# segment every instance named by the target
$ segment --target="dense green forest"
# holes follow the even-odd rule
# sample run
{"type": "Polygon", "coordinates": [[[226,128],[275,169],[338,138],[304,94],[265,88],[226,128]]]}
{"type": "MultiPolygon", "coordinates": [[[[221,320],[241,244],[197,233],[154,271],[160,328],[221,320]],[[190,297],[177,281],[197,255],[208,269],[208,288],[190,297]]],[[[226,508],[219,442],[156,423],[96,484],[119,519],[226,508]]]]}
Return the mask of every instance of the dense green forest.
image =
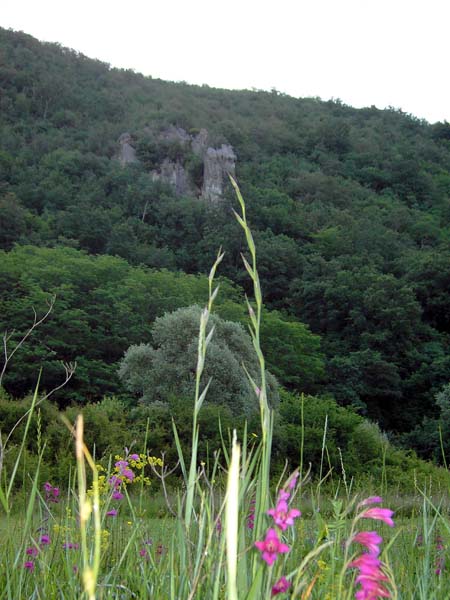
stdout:
{"type": "Polygon", "coordinates": [[[77,370],[71,381],[52,397],[65,411],[72,403],[91,403],[113,394],[137,411],[138,397],[118,378],[119,364],[130,345],[150,344],[154,319],[182,307],[205,303],[208,291],[207,275],[220,245],[226,253],[220,268],[221,287],[216,310],[224,320],[245,323],[245,295],[251,288],[240,258],[246,242],[233,214],[234,196],[226,181],[219,201],[209,201],[198,192],[205,181],[205,164],[191,148],[165,134],[173,129],[197,141],[206,129],[210,148],[232,147],[236,159],[235,173],[245,200],[259,258],[259,271],[267,310],[262,332],[269,370],[289,393],[315,394],[365,415],[398,440],[417,449],[424,456],[439,455],[438,423],[450,429],[443,416],[449,411],[450,397],[443,392],[450,377],[450,123],[430,124],[397,110],[355,109],[336,101],[291,98],[274,91],[229,91],[161,81],[112,67],[55,44],[43,44],[25,34],[0,29],[0,331],[12,331],[11,344],[33,323],[33,309],[42,316],[52,296],[57,296],[52,313],[14,356],[2,382],[8,395],[22,399],[34,386],[41,366],[43,389],[52,389],[63,377],[62,361],[77,361],[77,370]],[[191,181],[190,193],[182,193],[154,173],[170,159],[191,181]],[[136,157],[125,165],[120,159],[120,137],[127,132],[136,157]]]}

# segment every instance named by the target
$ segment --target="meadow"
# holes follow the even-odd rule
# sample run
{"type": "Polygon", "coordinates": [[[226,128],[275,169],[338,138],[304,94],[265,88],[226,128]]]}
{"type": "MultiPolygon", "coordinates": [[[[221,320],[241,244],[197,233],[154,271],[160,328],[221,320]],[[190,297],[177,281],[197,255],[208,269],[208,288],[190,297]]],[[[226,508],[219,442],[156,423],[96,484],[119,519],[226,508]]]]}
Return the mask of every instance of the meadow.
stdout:
{"type": "Polygon", "coordinates": [[[253,600],[273,597],[330,600],[374,600],[378,598],[443,600],[450,597],[450,579],[446,559],[450,535],[449,490],[440,482],[413,476],[408,494],[386,484],[385,476],[368,481],[355,481],[347,475],[347,465],[342,461],[340,472],[331,474],[327,466],[326,427],[324,431],[318,476],[312,476],[303,435],[298,441],[298,462],[275,476],[271,469],[273,414],[267,400],[265,359],[260,344],[262,301],[254,241],[246,219],[244,202],[236,186],[241,211],[235,215],[245,233],[248,249],[244,264],[253,285],[253,301],[248,300],[249,329],[260,368],[258,379],[248,375],[259,410],[261,435],[255,438],[244,425],[238,440],[237,431],[222,431],[222,445],[209,451],[208,460],[199,460],[199,418],[210,384],[202,379],[208,346],[215,331],[207,326],[219,290],[213,281],[223,256],[220,251],[209,275],[209,297],[200,319],[191,446],[188,453],[182,449],[175,420],[173,424],[173,441],[179,460],[175,465],[149,452],[151,429],[140,444],[117,450],[117,455],[99,458],[85,443],[83,416],[61,424],[73,439],[77,467],[68,476],[68,485],[63,488],[54,480],[42,481],[40,466],[46,439],[40,441],[40,454],[31,467],[23,457],[33,415],[39,410],[39,391],[35,393],[25,417],[22,441],[16,448],[12,467],[2,469],[0,491],[1,514],[0,599],[151,598],[158,599],[253,600]]]}

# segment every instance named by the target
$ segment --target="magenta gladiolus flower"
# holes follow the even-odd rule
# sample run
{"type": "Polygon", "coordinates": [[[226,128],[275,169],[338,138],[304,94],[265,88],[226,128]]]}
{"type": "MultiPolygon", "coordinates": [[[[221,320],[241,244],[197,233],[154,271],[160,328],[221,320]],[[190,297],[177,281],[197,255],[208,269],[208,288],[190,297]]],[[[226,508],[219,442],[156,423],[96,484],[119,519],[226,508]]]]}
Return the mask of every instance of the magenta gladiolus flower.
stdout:
{"type": "Polygon", "coordinates": [[[289,510],[286,500],[279,500],[276,508],[269,509],[267,512],[268,515],[272,516],[276,525],[283,531],[289,526],[294,525],[294,519],[300,516],[301,512],[297,509],[293,509],[289,510]]]}
{"type": "Polygon", "coordinates": [[[378,504],[383,502],[383,500],[381,497],[377,496],[371,496],[361,501],[358,506],[362,507],[363,506],[367,506],[373,504],[378,504]]]}
{"type": "Polygon", "coordinates": [[[288,492],[284,489],[280,489],[278,493],[278,500],[281,501],[286,501],[288,500],[290,496],[290,492],[288,492]]]}
{"type": "Polygon", "coordinates": [[[276,582],[272,588],[271,595],[274,596],[278,595],[278,594],[286,592],[289,588],[291,584],[287,579],[283,576],[276,582]]]}
{"type": "MultiPolygon", "coordinates": [[[[381,571],[382,563],[379,557],[380,550],[379,546],[383,539],[375,532],[359,532],[348,542],[357,542],[363,545],[368,551],[355,559],[349,563],[348,568],[356,567],[359,571],[356,581],[360,586],[355,595],[355,600],[378,600],[381,598],[391,598],[390,592],[384,587],[383,583],[389,581],[388,577],[381,571]]],[[[393,511],[386,508],[372,507],[365,510],[356,517],[359,518],[371,518],[376,520],[380,520],[393,528],[394,522],[392,519],[393,511]]],[[[382,502],[382,497],[374,496],[366,499],[359,503],[358,508],[382,502]]]]}
{"type": "Polygon", "coordinates": [[[47,482],[43,484],[43,489],[44,487],[45,492],[50,493],[52,491],[53,487],[49,482],[47,482]]]}
{"type": "Polygon", "coordinates": [[[47,535],[42,535],[40,539],[40,544],[43,545],[49,545],[51,542],[50,537],[47,535]]]}
{"type": "Polygon", "coordinates": [[[37,556],[39,552],[39,550],[37,547],[33,546],[34,547],[28,547],[26,550],[26,554],[33,557],[37,556]]]}
{"type": "Polygon", "coordinates": [[[299,476],[299,475],[298,471],[290,481],[289,480],[288,488],[292,490],[294,489],[297,483],[297,480],[299,476]]]}
{"type": "Polygon", "coordinates": [[[363,554],[354,559],[349,565],[349,569],[353,567],[358,568],[361,574],[367,575],[371,575],[375,574],[382,564],[380,559],[376,556],[370,553],[363,553],[363,554]]]}
{"type": "MultiPolygon", "coordinates": [[[[356,577],[356,581],[361,587],[355,592],[355,600],[377,600],[380,598],[389,598],[390,594],[382,584],[381,582],[389,581],[385,574],[381,570],[382,563],[377,554],[370,552],[361,555],[350,563],[347,568],[357,568],[360,574],[356,577]]],[[[378,546],[376,546],[377,552],[379,552],[378,546]]]]}
{"type": "Polygon", "coordinates": [[[360,532],[355,535],[351,541],[360,543],[367,548],[372,555],[378,556],[380,552],[379,544],[383,541],[380,535],[373,531],[371,532],[360,532]]]}
{"type": "Polygon", "coordinates": [[[355,600],[379,600],[379,598],[390,598],[391,596],[389,592],[382,586],[376,582],[371,582],[369,587],[359,589],[355,594],[355,600]]]}
{"type": "Polygon", "coordinates": [[[391,509],[377,507],[373,507],[366,510],[359,516],[362,518],[369,518],[377,520],[381,520],[391,527],[394,527],[394,521],[391,519],[394,513],[391,509]]]}
{"type": "Polygon", "coordinates": [[[256,541],[255,545],[262,553],[262,559],[270,566],[274,563],[279,553],[285,553],[289,552],[290,548],[287,544],[282,543],[278,537],[277,533],[274,528],[270,528],[267,532],[265,540],[261,541],[256,541]]]}
{"type": "Polygon", "coordinates": [[[119,500],[123,499],[124,495],[119,491],[117,490],[113,492],[112,497],[115,500],[119,500]]]}
{"type": "Polygon", "coordinates": [[[110,516],[113,517],[117,516],[118,512],[117,509],[112,509],[106,513],[106,516],[110,516]]]}
{"type": "Polygon", "coordinates": [[[24,568],[31,572],[34,571],[35,565],[33,561],[26,561],[24,564],[24,568]]]}

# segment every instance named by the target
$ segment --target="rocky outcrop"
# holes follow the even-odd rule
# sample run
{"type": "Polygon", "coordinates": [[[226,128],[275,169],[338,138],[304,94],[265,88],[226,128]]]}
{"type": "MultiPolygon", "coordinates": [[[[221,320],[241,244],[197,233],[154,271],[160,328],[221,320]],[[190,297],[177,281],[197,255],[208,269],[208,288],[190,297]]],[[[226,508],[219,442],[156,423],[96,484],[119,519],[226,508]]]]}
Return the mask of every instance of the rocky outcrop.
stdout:
{"type": "Polygon", "coordinates": [[[161,165],[160,170],[152,172],[152,177],[154,181],[160,181],[171,186],[174,190],[177,196],[186,196],[195,195],[195,190],[193,185],[191,179],[180,162],[176,161],[172,161],[166,158],[161,165]]]}
{"type": "Polygon", "coordinates": [[[182,145],[190,145],[192,141],[192,136],[187,133],[183,128],[171,125],[159,133],[159,139],[168,142],[172,142],[178,143],[182,145]]]}
{"type": "Polygon", "coordinates": [[[206,129],[201,129],[199,133],[192,139],[191,144],[192,150],[196,156],[203,158],[205,154],[208,147],[208,133],[206,129]]]}
{"type": "Polygon", "coordinates": [[[202,197],[207,200],[213,203],[219,203],[223,197],[224,187],[228,180],[228,175],[234,176],[235,172],[235,166],[236,156],[231,146],[222,144],[221,149],[208,148],[204,157],[204,173],[202,191],[202,197]]]}
{"type": "Polygon", "coordinates": [[[118,141],[120,146],[118,155],[118,159],[122,166],[124,166],[131,163],[135,163],[139,162],[136,155],[136,151],[132,144],[132,137],[130,133],[126,132],[120,136],[118,141]]]}
{"type": "MultiPolygon", "coordinates": [[[[196,196],[215,204],[222,201],[229,174],[234,176],[235,170],[236,156],[231,145],[222,144],[220,148],[213,148],[209,142],[209,135],[207,129],[202,129],[195,135],[191,135],[182,128],[171,125],[157,134],[148,127],[144,129],[144,133],[155,140],[161,151],[162,161],[158,167],[151,172],[154,181],[158,181],[170,185],[178,196],[196,196]],[[203,177],[201,177],[201,165],[203,161],[203,177]]],[[[131,163],[139,162],[129,133],[123,133],[119,139],[120,148],[118,160],[124,166],[131,163]]]]}

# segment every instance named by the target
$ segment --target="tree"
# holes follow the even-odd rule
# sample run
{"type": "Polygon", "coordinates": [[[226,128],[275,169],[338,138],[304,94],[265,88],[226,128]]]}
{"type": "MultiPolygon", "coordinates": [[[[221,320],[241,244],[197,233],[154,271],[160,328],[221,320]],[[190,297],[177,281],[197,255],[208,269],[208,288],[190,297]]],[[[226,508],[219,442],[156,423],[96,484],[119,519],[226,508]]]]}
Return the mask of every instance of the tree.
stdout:
{"type": "MultiPolygon", "coordinates": [[[[128,389],[145,404],[158,403],[167,403],[170,396],[183,397],[193,397],[194,391],[198,341],[198,333],[201,309],[197,305],[186,308],[182,308],[156,319],[152,332],[153,344],[132,345],[126,352],[119,369],[119,375],[128,389]]],[[[209,332],[214,325],[214,333],[208,348],[204,373],[204,385],[211,377],[211,382],[207,396],[207,401],[228,406],[235,415],[251,413],[257,406],[257,399],[242,364],[258,385],[259,368],[250,337],[245,332],[241,325],[224,320],[212,314],[210,318],[209,332]]],[[[274,405],[278,400],[275,378],[268,372],[269,400],[274,405]]]]}
{"type": "Polygon", "coordinates": [[[289,319],[276,311],[265,311],[261,326],[261,332],[262,348],[269,368],[281,383],[288,388],[303,392],[310,393],[317,388],[324,376],[324,357],[320,349],[320,337],[311,333],[308,326],[293,319],[289,319]]]}

